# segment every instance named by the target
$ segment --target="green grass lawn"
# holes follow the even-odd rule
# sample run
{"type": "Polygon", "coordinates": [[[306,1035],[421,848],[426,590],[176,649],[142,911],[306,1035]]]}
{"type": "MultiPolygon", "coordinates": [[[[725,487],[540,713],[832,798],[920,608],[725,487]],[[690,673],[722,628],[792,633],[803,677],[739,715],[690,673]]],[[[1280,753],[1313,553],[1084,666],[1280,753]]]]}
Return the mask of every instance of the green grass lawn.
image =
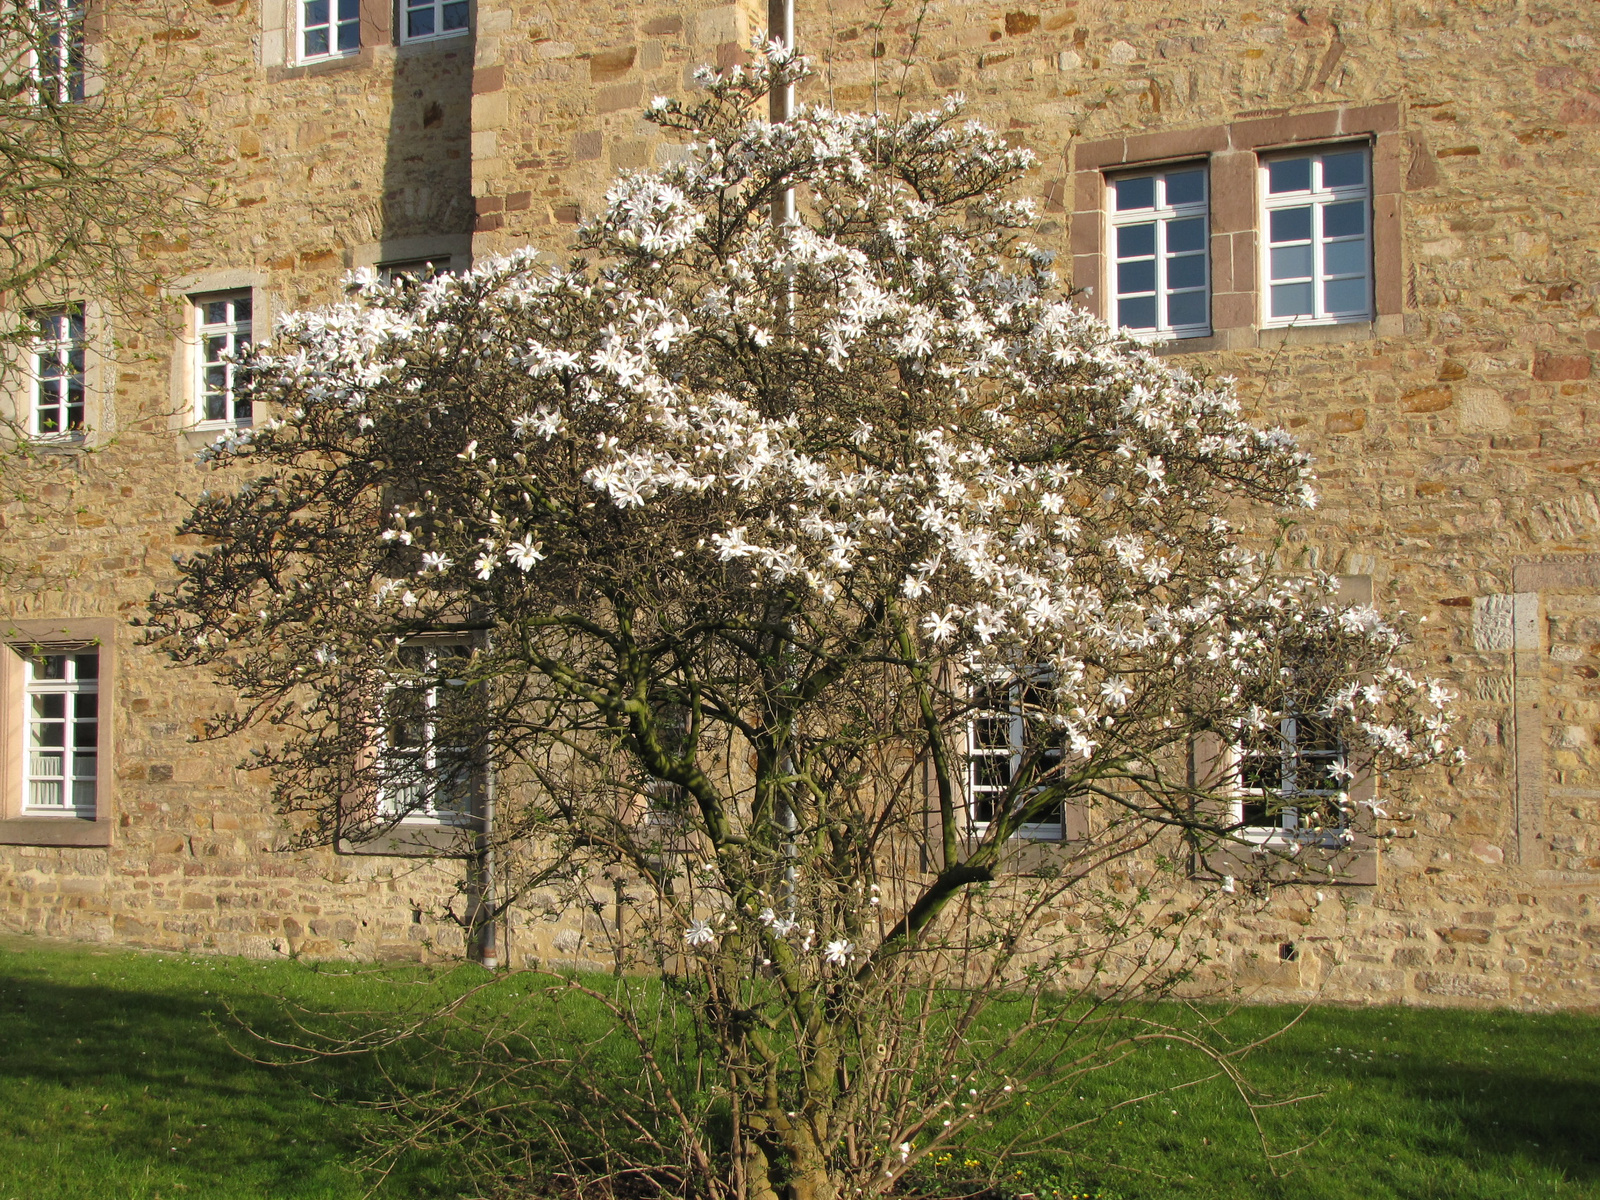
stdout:
{"type": "MultiPolygon", "coordinates": [[[[427,1002],[482,974],[469,967],[443,979],[359,967],[109,951],[12,939],[0,943],[0,1200],[139,1200],[361,1197],[375,1182],[357,1173],[370,1117],[359,1101],[384,1094],[370,1062],[357,1057],[288,1070],[258,1066],[233,1051],[218,1029],[241,1041],[227,1006],[262,1029],[286,1029],[285,1002],[319,1010],[383,1010],[427,1002]]],[[[1269,1165],[1236,1097],[1212,1083],[1120,1110],[1087,1136],[1075,1156],[1027,1169],[1037,1183],[1135,1200],[1415,1200],[1518,1200],[1525,1197],[1600,1197],[1600,1018],[1591,1015],[1321,1008],[1251,1058],[1253,1079],[1272,1092],[1319,1093],[1321,1097],[1267,1114],[1272,1149],[1307,1148],[1269,1165]]],[[[1199,1074],[1198,1064],[1171,1050],[1098,1075],[1083,1091],[1085,1109],[1199,1074]]],[[[379,1198],[469,1196],[459,1163],[444,1155],[402,1162],[375,1190],[379,1198]]],[[[1248,1009],[1231,1018],[1239,1037],[1283,1024],[1288,1009],[1248,1009]]]]}

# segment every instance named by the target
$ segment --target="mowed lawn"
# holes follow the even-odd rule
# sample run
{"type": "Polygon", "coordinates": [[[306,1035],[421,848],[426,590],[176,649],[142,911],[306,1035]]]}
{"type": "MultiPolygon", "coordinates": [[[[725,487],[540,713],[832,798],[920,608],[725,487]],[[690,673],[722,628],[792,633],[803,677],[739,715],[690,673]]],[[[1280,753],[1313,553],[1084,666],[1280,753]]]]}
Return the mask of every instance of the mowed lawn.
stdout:
{"type": "MultiPolygon", "coordinates": [[[[364,1058],[337,1059],[286,1070],[256,1065],[229,1047],[245,1042],[229,1010],[264,1029],[288,1032],[286,1013],[298,1004],[312,1010],[385,1011],[424,1006],[484,975],[467,967],[441,977],[353,966],[129,952],[11,939],[0,941],[0,1200],[148,1200],[262,1198],[448,1197],[481,1195],[450,1154],[404,1158],[384,1180],[360,1171],[372,1118],[360,1102],[384,1095],[381,1078],[364,1058]]],[[[1600,1017],[1590,1014],[1527,1015],[1504,1012],[1318,1008],[1249,1060],[1253,1080],[1271,1092],[1319,1095],[1264,1116],[1272,1151],[1303,1150],[1268,1162],[1249,1117],[1229,1088],[1213,1082],[1119,1110],[1083,1138],[1072,1156],[1027,1171],[1044,1200],[1057,1187],[1132,1200],[1306,1200],[1600,1198],[1600,1017]]],[[[1157,1052],[1098,1076],[1084,1091],[1085,1108],[1176,1083],[1200,1072],[1177,1052],[1157,1052]]],[[[1256,1008],[1231,1016],[1237,1038],[1284,1024],[1292,1010],[1256,1008]]]]}

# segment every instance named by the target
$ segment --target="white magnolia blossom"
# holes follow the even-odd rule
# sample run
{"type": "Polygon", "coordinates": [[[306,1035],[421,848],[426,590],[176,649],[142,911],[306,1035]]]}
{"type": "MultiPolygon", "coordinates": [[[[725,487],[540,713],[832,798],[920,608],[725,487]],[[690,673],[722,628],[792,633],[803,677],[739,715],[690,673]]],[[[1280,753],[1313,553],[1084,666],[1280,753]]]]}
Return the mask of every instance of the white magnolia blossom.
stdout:
{"type": "Polygon", "coordinates": [[[824,949],[824,958],[830,965],[843,966],[848,964],[855,950],[853,943],[843,938],[829,940],[824,949]]]}
{"type": "Polygon", "coordinates": [[[716,934],[710,923],[702,919],[697,919],[689,924],[684,932],[684,942],[691,947],[698,947],[711,945],[716,939],[716,934]]]}

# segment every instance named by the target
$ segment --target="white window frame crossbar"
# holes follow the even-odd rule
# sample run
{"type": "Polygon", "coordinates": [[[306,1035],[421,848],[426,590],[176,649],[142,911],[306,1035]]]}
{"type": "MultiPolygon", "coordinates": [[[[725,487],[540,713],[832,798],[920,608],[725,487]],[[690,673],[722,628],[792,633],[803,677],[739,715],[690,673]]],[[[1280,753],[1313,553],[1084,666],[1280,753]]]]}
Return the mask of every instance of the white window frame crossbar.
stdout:
{"type": "Polygon", "coordinates": [[[1140,339],[1209,337],[1211,301],[1209,191],[1209,170],[1205,163],[1190,162],[1112,176],[1107,182],[1108,232],[1106,256],[1113,325],[1140,339]],[[1129,327],[1124,321],[1126,302],[1154,300],[1155,326],[1129,327]],[[1202,319],[1175,323],[1170,319],[1173,299],[1197,295],[1201,298],[1202,319]],[[1169,197],[1168,178],[1199,176],[1199,196],[1184,195],[1175,201],[1169,197]],[[1198,284],[1185,277],[1175,287],[1171,281],[1178,261],[1187,269],[1196,262],[1201,270],[1198,284]],[[1174,250],[1174,238],[1191,234],[1194,220],[1199,222],[1200,237],[1198,247],[1182,240],[1174,250]],[[1139,197],[1127,195],[1149,181],[1151,203],[1133,206],[1139,197]],[[1125,277],[1142,273],[1148,263],[1150,286],[1130,286],[1137,281],[1125,277]],[[1144,226],[1150,226],[1148,250],[1137,242],[1144,226]]]}
{"type": "MultiPolygon", "coordinates": [[[[967,725],[967,763],[968,827],[973,835],[980,838],[987,833],[991,819],[979,815],[985,803],[991,812],[1012,787],[1030,747],[1024,695],[1025,689],[1048,686],[1046,678],[1020,681],[996,681],[974,685],[985,692],[1005,687],[1009,702],[1005,708],[984,706],[981,693],[967,725]],[[1003,779],[988,773],[999,770],[1003,779]]],[[[1065,840],[1064,803],[1056,821],[1022,825],[1013,836],[1043,841],[1065,840]]],[[[1045,749],[1043,757],[1060,759],[1060,749],[1045,749]]]]}
{"type": "MultiPolygon", "coordinates": [[[[378,812],[384,820],[441,825],[469,825],[477,821],[479,796],[485,769],[483,763],[474,763],[462,785],[466,795],[463,804],[440,805],[438,793],[442,759],[448,754],[465,755],[465,748],[443,748],[439,745],[437,718],[442,689],[453,686],[457,681],[437,680],[440,657],[470,650],[470,641],[464,639],[432,638],[410,642],[401,648],[402,658],[415,655],[417,674],[422,678],[422,718],[415,736],[415,746],[395,747],[389,711],[382,713],[377,750],[379,779],[378,812]],[[408,761],[403,769],[407,779],[396,787],[392,782],[399,769],[393,762],[400,757],[408,761]],[[414,794],[402,800],[395,793],[402,788],[414,794]]],[[[385,698],[401,690],[416,688],[418,683],[395,680],[385,687],[385,698]]]]}
{"type": "Polygon", "coordinates": [[[1259,193],[1261,197],[1261,265],[1263,325],[1276,327],[1337,324],[1372,320],[1373,305],[1371,153],[1369,144],[1360,142],[1262,156],[1259,162],[1259,193]],[[1276,315],[1278,290],[1310,286],[1310,312],[1276,315]],[[1343,177],[1328,181],[1327,160],[1338,159],[1346,166],[1353,156],[1362,167],[1359,183],[1343,177]],[[1334,308],[1329,304],[1330,285],[1360,296],[1360,302],[1334,308]],[[1274,172],[1281,186],[1294,182],[1286,177],[1307,162],[1306,185],[1272,192],[1274,172]],[[1360,231],[1350,232],[1349,217],[1360,215],[1360,231]],[[1304,209],[1304,224],[1295,214],[1304,209]]]}
{"type": "Polygon", "coordinates": [[[250,402],[240,400],[236,392],[236,357],[247,351],[253,340],[253,294],[248,290],[198,295],[192,298],[195,346],[194,383],[195,418],[198,425],[209,427],[248,425],[252,419],[250,402]]]}
{"type": "Polygon", "coordinates": [[[24,814],[95,818],[97,802],[99,746],[99,652],[94,647],[36,647],[25,656],[24,698],[26,727],[22,785],[24,814]],[[59,674],[41,675],[41,667],[48,661],[59,674]]]}
{"type": "Polygon", "coordinates": [[[470,0],[399,0],[400,42],[406,44],[444,39],[464,35],[470,31],[471,17],[470,0]],[[426,26],[417,32],[412,31],[419,26],[426,26]]]}
{"type": "Polygon", "coordinates": [[[80,303],[46,310],[35,310],[30,317],[38,324],[33,353],[33,400],[29,431],[35,437],[51,439],[77,437],[84,432],[87,412],[86,363],[88,342],[85,310],[80,303]]]}

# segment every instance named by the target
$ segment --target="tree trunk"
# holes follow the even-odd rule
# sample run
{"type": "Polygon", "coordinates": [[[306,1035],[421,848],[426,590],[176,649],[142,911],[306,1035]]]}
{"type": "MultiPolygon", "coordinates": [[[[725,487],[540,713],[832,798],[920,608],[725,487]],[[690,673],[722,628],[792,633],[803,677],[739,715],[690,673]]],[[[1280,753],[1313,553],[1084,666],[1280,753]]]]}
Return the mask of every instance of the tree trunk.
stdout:
{"type": "Polygon", "coordinates": [[[783,1144],[789,1170],[785,1200],[837,1200],[839,1190],[826,1168],[823,1156],[809,1128],[804,1124],[791,1122],[783,1132],[783,1144]]]}
{"type": "Polygon", "coordinates": [[[745,1200],[782,1200],[771,1182],[771,1166],[768,1157],[755,1139],[746,1137],[742,1141],[743,1169],[745,1189],[745,1200]]]}

